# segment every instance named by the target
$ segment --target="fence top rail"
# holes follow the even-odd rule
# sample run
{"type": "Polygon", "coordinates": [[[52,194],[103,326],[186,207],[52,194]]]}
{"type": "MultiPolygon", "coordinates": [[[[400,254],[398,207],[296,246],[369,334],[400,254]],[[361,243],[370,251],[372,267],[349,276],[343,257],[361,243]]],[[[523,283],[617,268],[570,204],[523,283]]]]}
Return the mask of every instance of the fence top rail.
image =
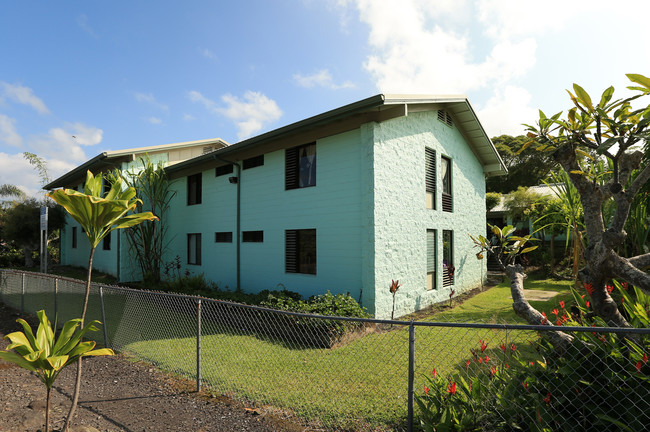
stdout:
{"type": "MultiPolygon", "coordinates": [[[[388,320],[369,318],[343,317],[312,314],[279,310],[260,306],[250,305],[235,302],[192,295],[122,287],[108,284],[103,284],[93,282],[92,286],[108,288],[113,291],[119,291],[137,294],[137,293],[165,297],[181,298],[187,300],[206,302],[230,306],[238,308],[262,311],[276,314],[301,318],[355,322],[373,324],[380,324],[406,326],[461,328],[508,330],[518,330],[544,332],[552,331],[573,332],[592,332],[622,334],[635,334],[650,335],[650,328],[593,327],[565,326],[555,326],[550,323],[546,325],[479,323],[440,322],[403,320],[388,320]]],[[[45,278],[51,278],[69,281],[75,283],[84,283],[77,279],[53,275],[9,269],[0,269],[0,272],[7,272],[45,278]]]]}

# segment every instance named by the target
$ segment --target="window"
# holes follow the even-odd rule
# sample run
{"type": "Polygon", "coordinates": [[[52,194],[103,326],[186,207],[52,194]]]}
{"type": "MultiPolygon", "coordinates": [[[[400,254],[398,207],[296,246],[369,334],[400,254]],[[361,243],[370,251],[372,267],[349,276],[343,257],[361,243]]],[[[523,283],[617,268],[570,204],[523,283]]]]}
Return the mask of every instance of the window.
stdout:
{"type": "Polygon", "coordinates": [[[110,250],[111,248],[111,234],[110,232],[104,237],[103,242],[103,250],[110,250]]]}
{"type": "Polygon", "coordinates": [[[232,232],[216,232],[215,235],[215,242],[220,243],[232,243],[233,237],[232,232]]]}
{"type": "Polygon", "coordinates": [[[233,173],[233,165],[226,165],[218,167],[217,167],[215,171],[215,175],[216,177],[225,175],[233,173]]]}
{"type": "Polygon", "coordinates": [[[258,156],[243,160],[242,165],[242,169],[245,169],[244,170],[264,165],[264,156],[263,154],[258,156]]]}
{"type": "Polygon", "coordinates": [[[285,230],[285,269],[287,273],[316,274],[316,229],[304,229],[300,230],[285,230]]]}
{"type": "Polygon", "coordinates": [[[449,230],[443,230],[443,287],[450,286],[454,284],[454,278],[455,268],[453,262],[453,231],[449,230]]]}
{"type": "Polygon", "coordinates": [[[452,189],[452,167],[451,160],[445,157],[441,157],[441,176],[443,189],[442,192],[442,210],[446,212],[452,212],[453,208],[452,189]]]}
{"type": "Polygon", "coordinates": [[[187,206],[192,205],[201,204],[202,200],[202,174],[198,173],[187,177],[187,206]]]}
{"type": "Polygon", "coordinates": [[[426,238],[427,246],[426,244],[427,267],[427,290],[432,290],[437,288],[437,279],[436,275],[437,259],[437,230],[426,230],[426,238]]]}
{"type": "Polygon", "coordinates": [[[425,147],[425,178],[426,200],[426,209],[435,209],[436,207],[436,151],[425,147]]]}
{"type": "Polygon", "coordinates": [[[77,227],[72,227],[72,248],[77,248],[77,227]]]}
{"type": "Polygon", "coordinates": [[[287,190],[308,187],[316,185],[316,143],[313,143],[288,149],[285,151],[285,189],[287,190]]]}
{"type": "Polygon", "coordinates": [[[263,242],[263,231],[243,231],[242,234],[242,241],[245,242],[263,242]]]}
{"type": "Polygon", "coordinates": [[[190,265],[201,265],[201,233],[192,233],[187,235],[187,256],[188,258],[187,263],[190,265]]]}

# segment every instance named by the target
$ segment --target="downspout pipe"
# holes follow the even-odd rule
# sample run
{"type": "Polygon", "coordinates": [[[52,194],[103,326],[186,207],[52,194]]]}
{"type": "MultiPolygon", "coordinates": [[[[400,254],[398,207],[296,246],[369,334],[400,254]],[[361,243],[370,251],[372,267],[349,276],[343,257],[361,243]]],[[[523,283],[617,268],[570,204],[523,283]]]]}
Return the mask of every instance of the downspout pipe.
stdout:
{"type": "Polygon", "coordinates": [[[241,255],[240,251],[241,237],[241,175],[241,167],[238,163],[226,160],[216,155],[212,156],[217,160],[236,167],[236,289],[241,290],[241,271],[240,273],[241,265],[241,255]]]}

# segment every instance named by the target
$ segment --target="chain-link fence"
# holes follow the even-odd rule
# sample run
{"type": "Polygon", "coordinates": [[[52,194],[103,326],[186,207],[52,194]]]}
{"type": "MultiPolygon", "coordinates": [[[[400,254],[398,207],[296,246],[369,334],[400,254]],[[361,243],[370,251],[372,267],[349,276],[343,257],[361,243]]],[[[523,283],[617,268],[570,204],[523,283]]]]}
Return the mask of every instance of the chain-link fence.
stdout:
{"type": "MultiPolygon", "coordinates": [[[[562,327],[567,339],[575,339],[560,349],[550,346],[538,335],[549,327],[499,324],[385,321],[322,317],[273,310],[204,298],[92,284],[87,317],[104,322],[103,331],[89,335],[99,342],[166,370],[193,379],[208,390],[275,411],[292,413],[314,428],[332,430],[418,430],[425,424],[449,425],[451,430],[645,430],[650,424],[650,365],[648,361],[650,330],[562,327]]],[[[0,301],[26,313],[43,309],[60,324],[80,315],[85,285],[82,281],[41,274],[2,270],[0,278],[0,301]]]]}

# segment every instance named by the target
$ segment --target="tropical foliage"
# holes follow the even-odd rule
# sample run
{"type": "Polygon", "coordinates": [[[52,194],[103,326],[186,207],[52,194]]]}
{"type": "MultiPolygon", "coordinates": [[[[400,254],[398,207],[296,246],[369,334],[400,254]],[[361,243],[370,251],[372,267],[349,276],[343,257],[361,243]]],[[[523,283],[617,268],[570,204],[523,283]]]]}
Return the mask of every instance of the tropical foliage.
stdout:
{"type": "Polygon", "coordinates": [[[4,337],[12,342],[5,351],[0,351],[0,359],[11,362],[36,374],[46,387],[46,431],[49,430],[50,391],[52,387],[62,370],[85,356],[93,356],[114,355],[113,351],[107,348],[95,349],[95,341],[81,341],[86,332],[99,330],[96,326],[100,322],[94,321],[81,328],[81,319],[73,319],[64,324],[57,338],[51,324],[46,315],[45,310],[37,311],[39,325],[35,334],[27,322],[23,318],[16,321],[23,326],[24,332],[13,332],[4,337]]]}
{"type": "MultiPolygon", "coordinates": [[[[88,170],[83,193],[70,189],[60,189],[52,192],[47,195],[62,206],[72,218],[80,224],[86,234],[91,247],[89,258],[84,302],[80,322],[83,327],[86,314],[90,292],[93,257],[96,248],[103,239],[114,230],[131,227],[148,220],[158,219],[150,212],[133,214],[141,200],[136,197],[136,190],[132,187],[122,188],[122,179],[118,177],[110,178],[111,182],[110,189],[104,194],[103,176],[95,176],[88,170]]],[[[82,363],[77,361],[77,376],[73,400],[65,428],[67,429],[76,409],[81,382],[82,363]]]]}

